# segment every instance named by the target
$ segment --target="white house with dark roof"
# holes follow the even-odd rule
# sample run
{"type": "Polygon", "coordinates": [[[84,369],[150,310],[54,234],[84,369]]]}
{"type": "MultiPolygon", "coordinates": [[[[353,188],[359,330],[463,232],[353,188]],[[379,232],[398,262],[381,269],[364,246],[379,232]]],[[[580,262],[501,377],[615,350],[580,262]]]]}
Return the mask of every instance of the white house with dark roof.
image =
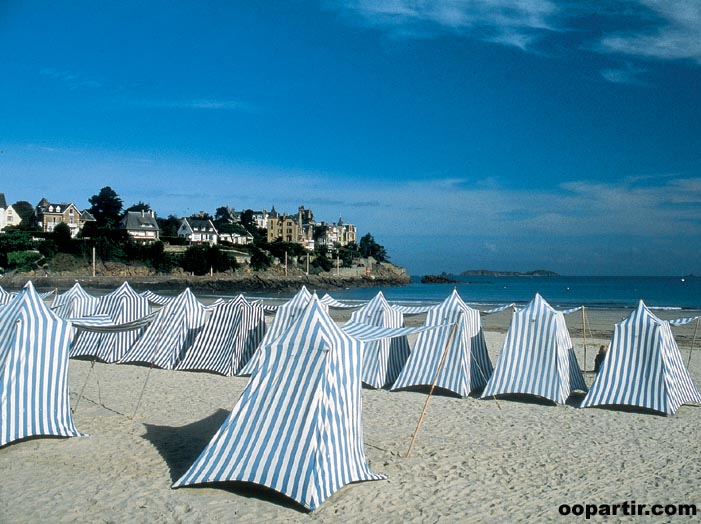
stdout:
{"type": "Polygon", "coordinates": [[[120,222],[119,229],[125,230],[130,240],[143,243],[151,243],[159,240],[160,229],[153,211],[145,211],[131,211],[127,212],[120,222]]]}
{"type": "Polygon", "coordinates": [[[188,240],[190,242],[196,244],[202,244],[217,245],[218,241],[218,233],[211,220],[207,219],[193,218],[183,218],[179,227],[177,235],[188,240]]]}
{"type": "Polygon", "coordinates": [[[6,199],[4,193],[0,193],[0,232],[4,230],[7,226],[16,226],[20,225],[22,219],[16,212],[11,205],[7,205],[6,199]]]}

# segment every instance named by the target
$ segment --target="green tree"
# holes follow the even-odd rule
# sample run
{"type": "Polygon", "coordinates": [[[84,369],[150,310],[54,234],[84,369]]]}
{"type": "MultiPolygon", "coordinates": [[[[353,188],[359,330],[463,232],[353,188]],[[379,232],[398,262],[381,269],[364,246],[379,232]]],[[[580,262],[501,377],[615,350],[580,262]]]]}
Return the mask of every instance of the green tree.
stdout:
{"type": "Polygon", "coordinates": [[[62,222],[57,224],[51,234],[51,237],[55,243],[58,251],[67,253],[71,252],[71,248],[72,238],[70,227],[62,222]]]}
{"type": "Polygon", "coordinates": [[[270,256],[264,251],[254,246],[251,246],[251,255],[250,264],[251,268],[257,271],[268,269],[272,265],[272,261],[270,256]]]}
{"type": "Polygon", "coordinates": [[[384,247],[375,241],[374,237],[369,233],[368,233],[362,237],[359,244],[359,251],[363,257],[372,257],[379,262],[385,262],[390,260],[384,247]]]}
{"type": "Polygon", "coordinates": [[[230,257],[217,246],[192,246],[187,249],[182,258],[180,264],[183,269],[196,275],[204,275],[209,273],[211,269],[217,272],[223,272],[238,266],[234,258],[230,257]]]}
{"type": "Polygon", "coordinates": [[[94,195],[88,200],[91,205],[90,212],[96,219],[98,227],[114,228],[119,221],[123,206],[122,200],[111,187],[105,186],[100,191],[98,195],[94,195]]]}
{"type": "Polygon", "coordinates": [[[0,235],[0,267],[8,267],[8,254],[14,252],[28,251],[36,249],[36,245],[31,238],[31,234],[25,231],[17,230],[7,230],[6,232],[0,235]]]}
{"type": "Polygon", "coordinates": [[[125,216],[127,212],[139,212],[143,211],[145,212],[149,212],[152,210],[150,205],[141,201],[139,201],[139,202],[131,206],[124,211],[125,216]]]}
{"type": "Polygon", "coordinates": [[[227,206],[220,206],[215,211],[214,222],[218,224],[221,223],[234,223],[236,219],[234,210],[227,206]]]}
{"type": "Polygon", "coordinates": [[[12,206],[15,211],[21,219],[21,223],[19,224],[19,228],[25,230],[31,229],[33,226],[34,206],[30,203],[24,200],[15,202],[12,206]]]}
{"type": "Polygon", "coordinates": [[[167,219],[163,219],[157,217],[156,220],[159,226],[161,236],[168,237],[176,237],[181,223],[181,219],[174,215],[169,215],[167,219]]]}
{"type": "Polygon", "coordinates": [[[330,259],[324,254],[317,254],[313,261],[311,263],[311,267],[317,269],[315,273],[319,271],[326,272],[330,271],[334,266],[334,261],[330,259]]]}

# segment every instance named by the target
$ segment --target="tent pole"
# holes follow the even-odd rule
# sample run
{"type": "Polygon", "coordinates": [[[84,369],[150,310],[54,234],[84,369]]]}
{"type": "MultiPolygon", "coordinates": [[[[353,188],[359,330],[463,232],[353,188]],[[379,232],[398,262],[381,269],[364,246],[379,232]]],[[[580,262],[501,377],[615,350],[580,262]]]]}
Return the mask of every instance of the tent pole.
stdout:
{"type": "Polygon", "coordinates": [[[162,332],[157,339],[158,344],[154,344],[152,353],[150,366],[145,379],[143,387],[132,416],[130,420],[134,420],[141,402],[152,370],[155,364],[155,358],[157,347],[161,342],[162,338],[162,332]]]}
{"type": "Polygon", "coordinates": [[[697,318],[697,322],[695,328],[691,346],[689,351],[689,355],[687,365],[687,369],[689,368],[692,355],[692,351],[693,351],[696,339],[699,323],[701,320],[701,316],[697,318]]]}
{"type": "Polygon", "coordinates": [[[451,343],[457,327],[457,323],[454,323],[449,337],[444,348],[438,368],[434,377],[433,382],[426,400],[415,430],[409,447],[405,457],[408,458],[411,454],[417,435],[428,406],[428,404],[435,388],[438,377],[442,369],[447,353],[447,351],[451,343]]]}
{"type": "Polygon", "coordinates": [[[94,358],[91,363],[91,366],[89,372],[83,385],[80,392],[79,396],[73,409],[73,413],[75,413],[80,402],[83,396],[84,390],[91,375],[92,374],[95,362],[94,358]]]}
{"type": "Polygon", "coordinates": [[[584,357],[583,370],[586,374],[587,360],[587,349],[586,328],[586,324],[585,309],[582,305],[582,325],[583,335],[584,357]]]}

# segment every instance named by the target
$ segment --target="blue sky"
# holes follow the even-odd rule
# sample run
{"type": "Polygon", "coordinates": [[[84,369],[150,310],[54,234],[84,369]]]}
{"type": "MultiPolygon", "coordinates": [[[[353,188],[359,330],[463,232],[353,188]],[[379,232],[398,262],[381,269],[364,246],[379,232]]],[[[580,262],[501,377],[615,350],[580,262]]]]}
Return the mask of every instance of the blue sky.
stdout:
{"type": "Polygon", "coordinates": [[[312,209],[317,220],[336,221],[340,215],[386,247],[393,261],[415,274],[482,268],[509,270],[550,269],[564,274],[651,275],[701,274],[701,2],[664,0],[577,2],[541,0],[367,0],[168,2],[0,1],[0,188],[10,203],[23,199],[35,204],[43,197],[88,208],[88,199],[109,184],[128,206],[144,200],[161,216],[213,212],[221,206],[295,212],[299,204],[312,209]]]}

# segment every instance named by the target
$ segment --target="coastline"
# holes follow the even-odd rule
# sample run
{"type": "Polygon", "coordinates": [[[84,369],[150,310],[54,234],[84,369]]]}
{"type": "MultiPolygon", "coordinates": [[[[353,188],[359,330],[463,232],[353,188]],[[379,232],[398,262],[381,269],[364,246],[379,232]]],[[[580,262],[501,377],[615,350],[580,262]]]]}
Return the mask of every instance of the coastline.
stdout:
{"type": "Polygon", "coordinates": [[[336,275],[332,273],[324,273],[316,275],[308,275],[298,271],[290,271],[288,275],[275,271],[262,271],[260,272],[221,274],[198,276],[182,274],[164,275],[133,275],[127,274],[90,276],[83,274],[24,274],[6,275],[0,279],[0,286],[9,291],[20,290],[30,279],[38,290],[46,291],[57,288],[60,293],[70,288],[77,282],[86,289],[113,290],[126,281],[137,291],[149,290],[177,293],[189,287],[194,293],[227,294],[269,291],[279,293],[296,292],[303,284],[311,289],[326,290],[335,290],[353,288],[399,286],[410,284],[411,278],[402,271],[383,271],[372,275],[352,276],[336,275]]]}

